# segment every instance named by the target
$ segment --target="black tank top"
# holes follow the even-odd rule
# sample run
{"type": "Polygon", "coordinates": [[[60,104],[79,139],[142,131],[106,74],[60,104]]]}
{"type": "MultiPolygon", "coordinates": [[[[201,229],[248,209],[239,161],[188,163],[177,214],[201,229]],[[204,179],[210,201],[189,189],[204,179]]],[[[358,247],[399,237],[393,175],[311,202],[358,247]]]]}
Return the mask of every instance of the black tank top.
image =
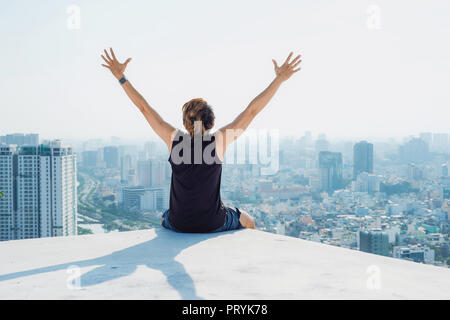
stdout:
{"type": "Polygon", "coordinates": [[[171,154],[169,158],[169,162],[172,168],[172,172],[170,196],[170,210],[169,219],[171,224],[180,231],[184,232],[199,233],[212,231],[223,225],[225,221],[225,208],[221,200],[220,191],[222,164],[215,151],[215,136],[208,134],[191,138],[188,133],[178,131],[173,141],[171,154]]]}

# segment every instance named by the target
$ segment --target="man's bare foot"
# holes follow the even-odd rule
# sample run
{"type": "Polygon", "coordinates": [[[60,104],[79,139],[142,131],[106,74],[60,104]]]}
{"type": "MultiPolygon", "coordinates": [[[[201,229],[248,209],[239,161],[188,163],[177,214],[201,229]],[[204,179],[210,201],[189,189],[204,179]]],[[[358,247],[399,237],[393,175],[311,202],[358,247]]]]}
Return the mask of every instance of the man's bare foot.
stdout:
{"type": "Polygon", "coordinates": [[[250,214],[243,210],[239,209],[240,213],[241,212],[240,218],[239,222],[240,220],[241,225],[245,228],[255,229],[255,223],[254,219],[250,214]]]}

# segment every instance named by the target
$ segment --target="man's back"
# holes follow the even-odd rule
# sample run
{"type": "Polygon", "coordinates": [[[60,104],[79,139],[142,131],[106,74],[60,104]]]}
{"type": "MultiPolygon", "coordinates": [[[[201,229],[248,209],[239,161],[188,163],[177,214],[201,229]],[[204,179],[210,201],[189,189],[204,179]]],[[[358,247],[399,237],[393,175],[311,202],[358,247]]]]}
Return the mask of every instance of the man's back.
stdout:
{"type": "Polygon", "coordinates": [[[222,163],[217,157],[215,151],[215,139],[213,135],[208,135],[191,138],[189,134],[178,131],[172,143],[172,151],[169,160],[172,167],[172,175],[170,197],[170,221],[174,227],[183,232],[209,232],[218,228],[224,224],[225,218],[225,208],[222,203],[220,195],[220,188],[222,168],[222,163]]]}

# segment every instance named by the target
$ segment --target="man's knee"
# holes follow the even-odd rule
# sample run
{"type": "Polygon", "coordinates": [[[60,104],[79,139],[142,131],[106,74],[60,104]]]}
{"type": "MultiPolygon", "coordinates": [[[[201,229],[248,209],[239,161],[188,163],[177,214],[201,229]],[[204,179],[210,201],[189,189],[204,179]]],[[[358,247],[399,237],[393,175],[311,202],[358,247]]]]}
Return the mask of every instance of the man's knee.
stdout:
{"type": "Polygon", "coordinates": [[[240,217],[240,221],[241,225],[245,228],[248,228],[255,229],[255,222],[253,217],[247,212],[243,210],[239,210],[241,214],[240,217]]]}

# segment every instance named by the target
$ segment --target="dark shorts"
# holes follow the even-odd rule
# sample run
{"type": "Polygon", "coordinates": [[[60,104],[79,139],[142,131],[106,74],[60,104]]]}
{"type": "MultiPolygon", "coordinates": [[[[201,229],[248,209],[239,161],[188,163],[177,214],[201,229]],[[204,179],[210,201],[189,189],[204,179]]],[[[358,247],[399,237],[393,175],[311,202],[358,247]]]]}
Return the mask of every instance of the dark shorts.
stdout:
{"type": "MultiPolygon", "coordinates": [[[[236,210],[233,209],[228,207],[226,209],[226,217],[224,225],[212,231],[211,232],[211,233],[227,231],[241,229],[243,228],[239,220],[240,218],[240,214],[241,214],[238,208],[235,208],[236,210]]],[[[169,210],[168,210],[163,213],[162,218],[162,226],[167,229],[172,230],[176,232],[182,232],[173,227],[169,220],[169,210]]]]}

